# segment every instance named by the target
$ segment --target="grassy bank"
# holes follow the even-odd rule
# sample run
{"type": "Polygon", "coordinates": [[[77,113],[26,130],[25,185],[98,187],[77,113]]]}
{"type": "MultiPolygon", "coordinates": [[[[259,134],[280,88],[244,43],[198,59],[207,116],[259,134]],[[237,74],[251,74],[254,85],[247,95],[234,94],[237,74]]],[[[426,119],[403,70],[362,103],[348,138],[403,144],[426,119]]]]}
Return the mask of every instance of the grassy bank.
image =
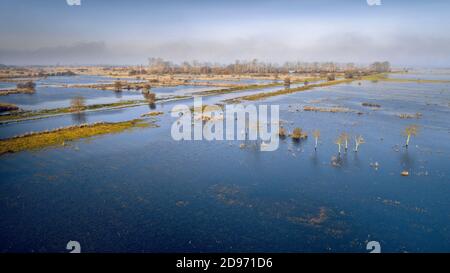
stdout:
{"type": "Polygon", "coordinates": [[[135,120],[113,123],[107,123],[103,122],[90,124],[85,124],[60,128],[55,130],[32,133],[26,134],[8,139],[0,140],[0,155],[7,153],[13,153],[25,150],[37,149],[51,146],[64,145],[68,141],[70,141],[99,135],[122,132],[128,129],[139,127],[141,128],[145,127],[156,126],[152,123],[141,119],[135,119],[135,120]]]}
{"type": "Polygon", "coordinates": [[[18,108],[15,104],[3,103],[0,102],[0,112],[16,111],[19,110],[19,106],[18,108]]]}
{"type": "Polygon", "coordinates": [[[0,90],[0,96],[4,96],[14,94],[31,94],[35,93],[35,91],[34,89],[26,88],[16,88],[12,89],[0,90]]]}
{"type": "Polygon", "coordinates": [[[257,89],[272,87],[281,86],[283,85],[279,83],[271,83],[273,84],[260,85],[254,84],[250,85],[231,87],[233,88],[219,89],[205,91],[197,92],[196,91],[195,95],[203,96],[207,96],[225,94],[237,91],[241,91],[257,89]]]}
{"type": "MultiPolygon", "coordinates": [[[[75,113],[71,107],[65,107],[63,108],[47,109],[32,111],[19,111],[13,112],[9,114],[4,115],[0,115],[0,123],[9,121],[27,119],[37,118],[47,116],[51,116],[61,114],[66,114],[75,113]]],[[[147,101],[143,100],[130,100],[128,101],[121,101],[113,103],[103,104],[99,104],[89,105],[85,106],[83,111],[96,110],[111,108],[118,107],[124,107],[144,103],[147,101]]]]}
{"type": "Polygon", "coordinates": [[[345,83],[349,83],[355,80],[356,79],[344,79],[340,80],[337,80],[320,83],[307,85],[296,88],[291,88],[279,90],[278,91],[259,93],[257,94],[240,97],[225,101],[228,103],[237,103],[243,100],[253,101],[258,100],[264,99],[270,97],[289,94],[308,90],[319,87],[323,87],[340,84],[345,83]]]}

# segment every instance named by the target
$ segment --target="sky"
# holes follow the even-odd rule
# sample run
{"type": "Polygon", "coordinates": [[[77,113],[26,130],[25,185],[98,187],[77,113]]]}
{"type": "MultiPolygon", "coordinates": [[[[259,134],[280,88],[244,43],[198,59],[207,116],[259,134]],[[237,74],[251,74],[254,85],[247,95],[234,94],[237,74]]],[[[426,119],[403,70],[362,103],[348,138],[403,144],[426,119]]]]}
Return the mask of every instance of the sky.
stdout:
{"type": "Polygon", "coordinates": [[[12,65],[99,64],[146,64],[149,57],[159,57],[176,62],[197,60],[204,62],[230,63],[238,59],[245,60],[257,59],[261,61],[281,63],[288,61],[322,62],[326,61],[343,62],[353,62],[359,64],[388,60],[395,66],[450,67],[450,1],[446,0],[228,0],[80,0],[82,5],[68,5],[67,0],[0,0],[0,63],[12,65]],[[379,1],[381,5],[368,5],[379,1]]]}

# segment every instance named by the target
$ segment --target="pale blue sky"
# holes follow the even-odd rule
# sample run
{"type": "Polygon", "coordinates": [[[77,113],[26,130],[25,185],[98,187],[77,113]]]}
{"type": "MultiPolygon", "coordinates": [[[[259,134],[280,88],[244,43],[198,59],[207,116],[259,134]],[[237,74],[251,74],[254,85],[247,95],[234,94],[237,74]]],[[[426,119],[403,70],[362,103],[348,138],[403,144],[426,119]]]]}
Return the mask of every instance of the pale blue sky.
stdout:
{"type": "Polygon", "coordinates": [[[257,58],[264,61],[280,62],[289,61],[330,61],[363,63],[386,59],[398,65],[450,66],[450,1],[381,0],[382,6],[369,6],[366,0],[311,0],[307,1],[281,0],[274,1],[256,0],[173,0],[155,1],[133,0],[81,0],[81,6],[68,6],[65,0],[0,0],[0,63],[15,64],[53,64],[57,63],[76,64],[137,64],[146,62],[147,56],[163,57],[174,61],[191,60],[226,62],[241,59],[257,58]]]}

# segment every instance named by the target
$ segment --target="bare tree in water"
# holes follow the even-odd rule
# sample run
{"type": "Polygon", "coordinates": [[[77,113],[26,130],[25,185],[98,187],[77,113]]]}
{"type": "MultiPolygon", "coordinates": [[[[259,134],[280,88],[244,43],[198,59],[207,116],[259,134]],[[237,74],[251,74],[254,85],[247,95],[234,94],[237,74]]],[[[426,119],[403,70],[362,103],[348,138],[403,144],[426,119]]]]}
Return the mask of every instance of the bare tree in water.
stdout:
{"type": "Polygon", "coordinates": [[[77,96],[71,99],[71,108],[70,108],[72,112],[79,112],[83,111],[86,107],[85,104],[85,100],[84,98],[80,96],[77,96]]]}
{"type": "Polygon", "coordinates": [[[341,148],[344,142],[344,138],[343,140],[342,135],[341,135],[335,140],[335,144],[338,145],[338,154],[341,154],[341,148]]]}
{"type": "Polygon", "coordinates": [[[348,150],[348,146],[349,136],[346,132],[342,132],[340,137],[341,137],[344,143],[345,149],[346,152],[348,150]]]}
{"type": "Polygon", "coordinates": [[[365,143],[365,142],[364,138],[360,135],[356,137],[355,138],[355,150],[353,151],[358,152],[358,149],[360,145],[365,143]]]}
{"type": "Polygon", "coordinates": [[[144,95],[148,102],[151,103],[155,103],[156,99],[156,94],[152,92],[150,92],[144,95]]]}
{"type": "Polygon", "coordinates": [[[145,93],[149,93],[151,88],[151,85],[149,84],[144,84],[143,88],[143,92],[145,93]]]}
{"type": "Polygon", "coordinates": [[[122,91],[122,83],[120,81],[116,81],[114,84],[114,87],[115,91],[122,91]]]}
{"type": "Polygon", "coordinates": [[[314,129],[313,134],[315,141],[315,150],[317,150],[318,142],[318,141],[320,137],[320,132],[319,130],[315,130],[314,129]]]}
{"type": "Polygon", "coordinates": [[[286,77],[284,80],[284,85],[286,88],[290,88],[291,82],[291,81],[290,77],[286,77]]]}
{"type": "Polygon", "coordinates": [[[418,126],[416,125],[411,125],[404,129],[404,136],[405,134],[407,138],[406,141],[406,148],[408,148],[411,136],[416,136],[418,133],[418,126]]]}
{"type": "Polygon", "coordinates": [[[142,93],[144,97],[147,101],[149,103],[150,109],[155,109],[156,107],[155,103],[156,101],[156,94],[152,92],[148,91],[149,92],[144,92],[142,93]]]}

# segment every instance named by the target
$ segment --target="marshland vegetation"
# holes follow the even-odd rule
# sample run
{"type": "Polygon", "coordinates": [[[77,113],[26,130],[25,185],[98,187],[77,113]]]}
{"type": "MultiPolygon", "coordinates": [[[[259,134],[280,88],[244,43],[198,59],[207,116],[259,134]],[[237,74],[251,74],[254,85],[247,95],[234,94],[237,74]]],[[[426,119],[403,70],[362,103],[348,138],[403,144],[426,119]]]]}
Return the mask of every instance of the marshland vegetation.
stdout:
{"type": "Polygon", "coordinates": [[[100,122],[89,124],[74,125],[53,130],[40,132],[35,132],[22,135],[7,139],[0,140],[0,155],[7,153],[13,153],[25,150],[29,150],[58,145],[65,145],[67,141],[70,141],[105,134],[118,133],[133,128],[142,128],[156,125],[142,119],[135,119],[133,120],[114,123],[100,122]]]}
{"type": "Polygon", "coordinates": [[[347,108],[339,107],[322,107],[308,106],[304,106],[303,109],[303,111],[320,112],[339,113],[351,112],[352,110],[347,108]]]}
{"type": "Polygon", "coordinates": [[[15,111],[19,110],[19,107],[17,105],[8,103],[0,103],[0,112],[6,112],[15,111]]]}

